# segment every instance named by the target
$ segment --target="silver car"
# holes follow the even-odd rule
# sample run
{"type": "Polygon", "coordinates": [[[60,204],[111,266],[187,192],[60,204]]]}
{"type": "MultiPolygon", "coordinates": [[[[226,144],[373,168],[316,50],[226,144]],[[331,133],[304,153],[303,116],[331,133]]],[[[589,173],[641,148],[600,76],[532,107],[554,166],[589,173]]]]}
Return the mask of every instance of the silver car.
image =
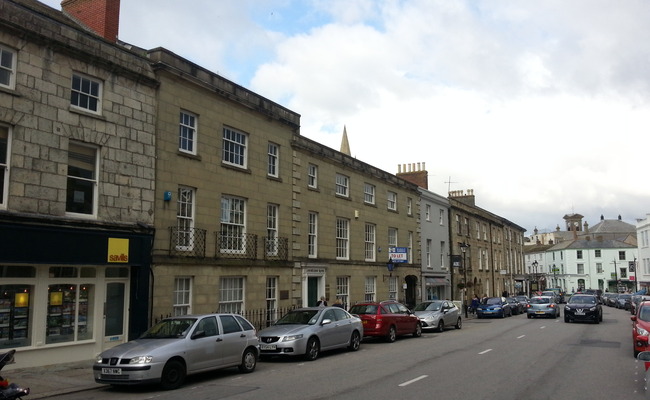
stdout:
{"type": "Polygon", "coordinates": [[[347,347],[352,351],[358,350],[363,336],[363,327],[361,319],[352,315],[340,307],[312,307],[293,310],[286,314],[270,327],[264,329],[259,332],[259,340],[260,356],[285,356],[302,355],[306,360],[311,361],[316,359],[321,351],[347,347]]]}
{"type": "Polygon", "coordinates": [[[535,317],[545,317],[560,318],[560,308],[556,301],[555,296],[533,296],[529,301],[529,303],[526,309],[527,316],[529,319],[535,317]]]}
{"type": "Polygon", "coordinates": [[[445,300],[433,300],[418,304],[413,310],[415,315],[420,319],[421,323],[422,329],[426,330],[430,329],[434,329],[441,333],[446,327],[454,326],[457,329],[461,329],[462,325],[462,321],[459,308],[452,302],[445,300]]]}
{"type": "Polygon", "coordinates": [[[146,383],[160,383],[164,389],[175,389],[182,385],[186,375],[212,370],[237,366],[241,372],[251,372],[255,369],[259,354],[256,331],[252,324],[240,315],[232,314],[208,314],[183,316],[164,319],[149,329],[137,339],[117,346],[103,352],[98,356],[93,366],[95,382],[116,385],[128,385],[146,383]]]}

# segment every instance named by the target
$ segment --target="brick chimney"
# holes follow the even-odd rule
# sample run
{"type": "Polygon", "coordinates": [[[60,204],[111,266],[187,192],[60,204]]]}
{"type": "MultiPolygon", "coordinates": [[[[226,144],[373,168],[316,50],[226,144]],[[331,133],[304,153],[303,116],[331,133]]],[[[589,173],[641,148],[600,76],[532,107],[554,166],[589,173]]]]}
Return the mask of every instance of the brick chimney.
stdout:
{"type": "Polygon", "coordinates": [[[119,25],[120,0],[62,0],[61,6],[64,13],[81,23],[99,35],[112,42],[116,42],[118,37],[119,25]]]}
{"type": "Polygon", "coordinates": [[[426,170],[424,161],[423,163],[412,164],[398,165],[398,172],[396,176],[409,182],[415,184],[424,189],[428,189],[428,173],[426,170]]]}

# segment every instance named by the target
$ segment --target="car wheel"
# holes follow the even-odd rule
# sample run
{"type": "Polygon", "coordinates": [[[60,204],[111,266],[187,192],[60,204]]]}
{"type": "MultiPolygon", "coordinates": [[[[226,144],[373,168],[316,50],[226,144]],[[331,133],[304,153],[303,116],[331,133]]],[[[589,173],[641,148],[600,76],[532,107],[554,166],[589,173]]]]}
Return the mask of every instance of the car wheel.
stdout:
{"type": "Polygon", "coordinates": [[[462,321],[461,317],[459,317],[455,326],[456,329],[461,329],[462,327],[462,321]]]}
{"type": "Polygon", "coordinates": [[[501,314],[501,318],[505,318],[506,316],[506,314],[504,310],[502,310],[501,314]]]}
{"type": "Polygon", "coordinates": [[[530,319],[532,318],[532,315],[531,314],[527,314],[527,318],[530,319]]]}
{"type": "Polygon", "coordinates": [[[418,322],[416,325],[415,332],[414,330],[413,337],[421,337],[422,333],[422,327],[420,323],[418,322]]]}
{"type": "Polygon", "coordinates": [[[595,324],[599,324],[600,322],[600,320],[597,316],[594,320],[594,321],[595,324]]]}
{"type": "Polygon", "coordinates": [[[254,371],[256,367],[257,359],[257,355],[256,351],[248,347],[244,352],[242,356],[242,363],[238,367],[239,371],[243,373],[250,373],[254,371]]]}
{"type": "Polygon", "coordinates": [[[640,352],[639,350],[638,352],[634,346],[634,342],[633,344],[633,350],[635,360],[636,358],[640,352]]]}
{"type": "Polygon", "coordinates": [[[348,348],[348,349],[352,351],[356,351],[360,348],[361,338],[360,334],[358,331],[354,331],[351,336],[350,341],[348,348]]]}
{"type": "Polygon", "coordinates": [[[161,387],[165,390],[171,390],[176,389],[182,385],[185,379],[186,373],[185,365],[181,361],[175,360],[169,360],[163,369],[161,377],[161,387]]]}
{"type": "Polygon", "coordinates": [[[570,318],[569,320],[568,316],[565,315],[564,320],[565,323],[569,323],[570,322],[570,318]]]}
{"type": "Polygon", "coordinates": [[[397,335],[395,326],[391,325],[389,328],[388,334],[387,334],[386,338],[385,338],[387,342],[391,342],[389,343],[395,342],[397,335]]]}
{"type": "Polygon", "coordinates": [[[439,332],[443,332],[444,330],[444,322],[441,320],[440,320],[437,326],[436,331],[439,332]]]}
{"type": "Polygon", "coordinates": [[[306,361],[312,361],[316,360],[319,354],[320,350],[320,345],[318,339],[315,337],[311,337],[308,341],[307,343],[306,350],[304,357],[306,361]]]}

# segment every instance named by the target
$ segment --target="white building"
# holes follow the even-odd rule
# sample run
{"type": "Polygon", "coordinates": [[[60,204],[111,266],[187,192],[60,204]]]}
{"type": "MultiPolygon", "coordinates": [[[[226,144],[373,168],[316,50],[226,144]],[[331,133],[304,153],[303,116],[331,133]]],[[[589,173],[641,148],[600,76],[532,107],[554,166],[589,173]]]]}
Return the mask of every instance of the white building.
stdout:
{"type": "Polygon", "coordinates": [[[639,219],[636,224],[638,243],[637,279],[640,287],[645,287],[650,286],[650,241],[649,237],[650,227],[650,214],[647,215],[645,219],[639,219]]]}

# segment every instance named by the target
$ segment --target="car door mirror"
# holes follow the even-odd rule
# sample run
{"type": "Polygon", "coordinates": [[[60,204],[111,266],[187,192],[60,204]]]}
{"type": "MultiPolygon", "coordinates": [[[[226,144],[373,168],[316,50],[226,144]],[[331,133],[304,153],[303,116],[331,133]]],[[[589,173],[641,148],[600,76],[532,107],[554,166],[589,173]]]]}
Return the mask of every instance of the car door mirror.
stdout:
{"type": "Polygon", "coordinates": [[[330,319],[325,319],[321,322],[321,326],[322,324],[323,326],[329,324],[331,324],[332,320],[330,319]]]}
{"type": "Polygon", "coordinates": [[[191,337],[192,340],[199,338],[204,337],[206,336],[206,332],[203,330],[198,330],[194,332],[191,337]]]}

